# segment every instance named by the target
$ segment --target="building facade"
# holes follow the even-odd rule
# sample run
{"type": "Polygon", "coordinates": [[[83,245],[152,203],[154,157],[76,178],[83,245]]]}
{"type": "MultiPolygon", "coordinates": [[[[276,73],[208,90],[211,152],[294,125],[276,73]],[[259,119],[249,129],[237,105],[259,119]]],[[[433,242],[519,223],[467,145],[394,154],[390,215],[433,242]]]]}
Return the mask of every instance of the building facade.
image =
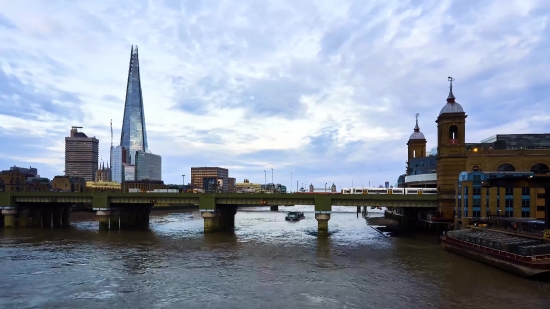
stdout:
{"type": "Polygon", "coordinates": [[[97,181],[95,182],[86,182],[86,186],[85,191],[88,192],[121,192],[121,184],[116,182],[102,181],[97,181]]]}
{"type": "Polygon", "coordinates": [[[26,184],[26,179],[25,175],[18,170],[13,170],[5,170],[0,172],[0,192],[24,192],[26,184]]]}
{"type": "Polygon", "coordinates": [[[125,179],[124,178],[125,171],[124,173],[124,164],[126,163],[127,153],[126,149],[122,146],[118,146],[114,147],[111,147],[111,156],[110,160],[111,166],[110,165],[111,171],[111,180],[118,183],[122,183],[125,179]]]}
{"type": "Polygon", "coordinates": [[[134,181],[136,181],[135,175],[135,171],[136,171],[135,165],[131,164],[123,164],[124,174],[123,178],[124,178],[123,182],[134,181]]]}
{"type": "Polygon", "coordinates": [[[54,191],[67,192],[85,192],[86,188],[86,182],[85,178],[81,177],[57,176],[56,175],[52,181],[52,188],[54,191]]]}
{"type": "Polygon", "coordinates": [[[218,181],[218,179],[222,181],[220,182],[221,188],[221,192],[228,192],[228,169],[224,168],[216,167],[191,167],[191,183],[194,187],[199,188],[204,188],[205,184],[204,183],[204,178],[212,179],[216,179],[216,184],[218,181]]]}
{"type": "Polygon", "coordinates": [[[104,163],[102,163],[102,164],[98,169],[96,172],[96,181],[110,182],[111,180],[111,170],[108,164],[106,167],[104,163]]]}
{"type": "Polygon", "coordinates": [[[38,172],[37,168],[33,168],[32,166],[28,168],[14,166],[9,168],[11,169],[9,170],[15,170],[19,171],[23,174],[28,175],[27,177],[31,176],[38,176],[38,172]]]}
{"type": "Polygon", "coordinates": [[[87,137],[87,135],[82,132],[78,132],[78,127],[73,126],[70,132],[70,136],[65,138],[65,175],[72,177],[81,177],[89,181],[95,181],[96,173],[98,166],[99,141],[94,137],[87,137]]]}
{"type": "Polygon", "coordinates": [[[137,151],[135,157],[135,180],[137,181],[146,179],[155,180],[162,180],[162,176],[161,172],[162,168],[162,160],[161,156],[150,153],[143,152],[141,151],[137,151]]]}
{"type": "Polygon", "coordinates": [[[473,220],[497,216],[521,218],[531,218],[544,220],[544,189],[540,188],[500,188],[494,187],[488,188],[482,186],[483,182],[490,178],[535,176],[534,172],[487,172],[476,171],[472,172],[464,172],[460,173],[457,183],[455,206],[455,221],[457,225],[467,225],[473,220]]]}

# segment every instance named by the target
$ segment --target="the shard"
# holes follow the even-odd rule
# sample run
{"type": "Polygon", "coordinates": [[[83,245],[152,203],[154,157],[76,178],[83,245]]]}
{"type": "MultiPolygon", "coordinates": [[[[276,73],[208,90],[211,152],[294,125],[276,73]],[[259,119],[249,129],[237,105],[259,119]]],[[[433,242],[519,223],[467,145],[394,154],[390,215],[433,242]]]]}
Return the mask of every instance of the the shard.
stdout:
{"type": "Polygon", "coordinates": [[[125,104],[120,145],[128,150],[128,154],[129,164],[135,164],[135,155],[137,151],[148,152],[147,138],[144,111],[142,92],[140,78],[138,51],[138,46],[132,46],[129,66],[125,104]]]}

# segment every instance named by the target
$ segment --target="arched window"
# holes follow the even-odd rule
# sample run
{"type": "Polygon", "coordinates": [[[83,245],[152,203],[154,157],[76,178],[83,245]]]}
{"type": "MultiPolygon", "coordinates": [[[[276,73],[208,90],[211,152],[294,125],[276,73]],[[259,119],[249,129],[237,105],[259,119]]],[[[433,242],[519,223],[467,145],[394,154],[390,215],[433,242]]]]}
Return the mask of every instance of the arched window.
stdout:
{"type": "Polygon", "coordinates": [[[516,170],[514,166],[510,164],[506,163],[502,164],[497,168],[497,171],[514,171],[516,170]]]}
{"type": "Polygon", "coordinates": [[[453,125],[449,127],[449,143],[454,145],[458,144],[458,127],[455,125],[453,125]]]}
{"type": "Polygon", "coordinates": [[[530,171],[536,174],[548,174],[550,171],[548,165],[541,163],[536,163],[531,167],[530,171]]]}

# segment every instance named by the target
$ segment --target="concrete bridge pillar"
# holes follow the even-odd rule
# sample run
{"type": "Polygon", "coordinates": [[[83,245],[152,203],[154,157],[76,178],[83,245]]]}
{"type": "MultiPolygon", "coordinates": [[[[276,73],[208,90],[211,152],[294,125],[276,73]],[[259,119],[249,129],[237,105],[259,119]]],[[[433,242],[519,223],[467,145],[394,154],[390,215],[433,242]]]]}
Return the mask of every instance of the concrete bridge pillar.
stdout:
{"type": "Polygon", "coordinates": [[[278,206],[270,206],[270,211],[278,211],[278,206]]]}
{"type": "Polygon", "coordinates": [[[119,230],[120,224],[120,211],[116,210],[111,210],[110,221],[110,230],[119,230]]]}
{"type": "Polygon", "coordinates": [[[204,220],[204,233],[209,233],[214,232],[220,230],[220,212],[216,211],[210,212],[208,212],[204,211],[206,212],[201,212],[201,215],[204,220]]]}
{"type": "Polygon", "coordinates": [[[45,228],[51,228],[52,226],[52,210],[48,207],[42,209],[42,227],[45,228]]]}
{"type": "Polygon", "coordinates": [[[29,209],[22,208],[24,209],[20,209],[19,214],[19,227],[27,227],[30,225],[29,218],[29,209]]]}
{"type": "Polygon", "coordinates": [[[17,209],[13,208],[14,209],[6,209],[2,210],[2,214],[4,217],[4,227],[7,228],[15,228],[15,217],[17,213],[17,209]]]}
{"type": "Polygon", "coordinates": [[[62,208],[61,221],[62,226],[65,227],[69,227],[70,225],[70,218],[71,208],[70,206],[66,206],[62,208]]]}
{"type": "Polygon", "coordinates": [[[52,216],[53,214],[53,226],[56,227],[61,227],[62,223],[62,206],[55,206],[53,209],[52,216]]]}
{"type": "Polygon", "coordinates": [[[138,229],[142,229],[144,224],[143,221],[143,210],[138,208],[133,210],[134,225],[133,227],[138,229]]]}
{"type": "Polygon", "coordinates": [[[109,220],[111,215],[111,211],[109,210],[98,210],[97,213],[96,213],[99,218],[99,229],[100,231],[105,230],[109,230],[109,220]]]}
{"type": "Polygon", "coordinates": [[[328,222],[330,219],[330,214],[326,213],[317,213],[315,214],[315,218],[318,222],[318,235],[327,235],[328,233],[328,222]]]}
{"type": "Polygon", "coordinates": [[[40,208],[37,208],[33,209],[31,214],[32,218],[32,227],[36,227],[40,228],[42,225],[42,211],[40,208]]]}
{"type": "Polygon", "coordinates": [[[132,229],[136,227],[136,213],[135,211],[127,210],[126,215],[126,228],[128,229],[132,229]]]}
{"type": "Polygon", "coordinates": [[[142,211],[142,227],[145,229],[149,229],[150,221],[150,209],[147,208],[142,211]]]}
{"type": "Polygon", "coordinates": [[[120,229],[126,229],[129,227],[128,218],[129,220],[128,212],[127,210],[121,210],[120,213],[120,229]]]}

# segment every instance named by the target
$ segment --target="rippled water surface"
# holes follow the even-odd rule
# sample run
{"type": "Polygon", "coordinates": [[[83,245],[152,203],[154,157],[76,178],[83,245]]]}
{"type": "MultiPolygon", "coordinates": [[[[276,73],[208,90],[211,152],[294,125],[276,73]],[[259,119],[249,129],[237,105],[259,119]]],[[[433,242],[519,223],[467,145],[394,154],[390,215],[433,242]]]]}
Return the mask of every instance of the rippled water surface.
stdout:
{"type": "Polygon", "coordinates": [[[317,223],[310,207],[280,207],[278,212],[270,212],[266,207],[239,209],[235,220],[236,230],[231,233],[202,234],[203,222],[198,211],[183,212],[159,215],[152,214],[150,231],[98,232],[97,222],[73,222],[71,230],[43,229],[0,229],[0,308],[550,308],[550,285],[524,279],[444,251],[436,244],[408,238],[390,238],[376,231],[355,214],[355,208],[335,207],[329,225],[331,235],[319,239],[316,234],[317,223]],[[285,222],[284,210],[304,210],[307,219],[297,222],[285,222]]]}

